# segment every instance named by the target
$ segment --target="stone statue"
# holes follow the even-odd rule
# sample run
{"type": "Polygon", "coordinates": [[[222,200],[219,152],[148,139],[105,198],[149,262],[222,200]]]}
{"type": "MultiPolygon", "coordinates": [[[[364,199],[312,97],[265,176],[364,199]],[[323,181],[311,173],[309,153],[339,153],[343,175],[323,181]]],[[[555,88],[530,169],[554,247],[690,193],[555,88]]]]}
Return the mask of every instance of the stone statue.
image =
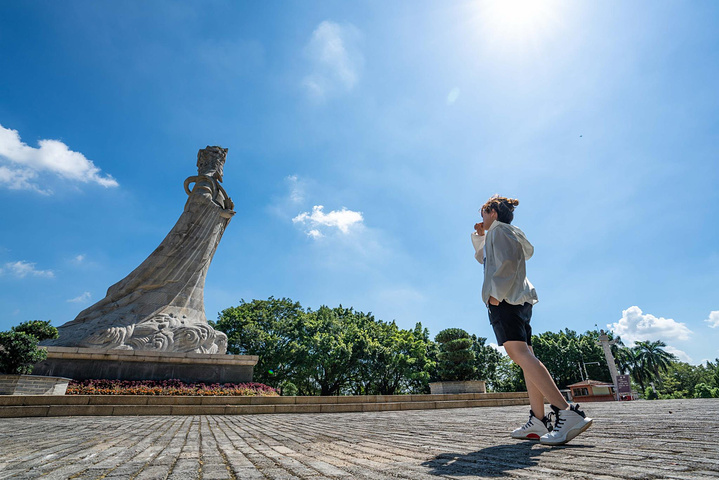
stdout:
{"type": "Polygon", "coordinates": [[[80,313],[77,318],[58,328],[60,338],[43,343],[49,346],[56,346],[175,352],[226,353],[227,336],[209,326],[205,314],[203,293],[207,271],[225,229],[234,213],[234,205],[221,185],[227,150],[214,145],[198,151],[198,175],[190,177],[184,183],[185,191],[189,196],[183,212],[174,227],[150,256],[129,275],[108,289],[106,297],[80,313]]]}

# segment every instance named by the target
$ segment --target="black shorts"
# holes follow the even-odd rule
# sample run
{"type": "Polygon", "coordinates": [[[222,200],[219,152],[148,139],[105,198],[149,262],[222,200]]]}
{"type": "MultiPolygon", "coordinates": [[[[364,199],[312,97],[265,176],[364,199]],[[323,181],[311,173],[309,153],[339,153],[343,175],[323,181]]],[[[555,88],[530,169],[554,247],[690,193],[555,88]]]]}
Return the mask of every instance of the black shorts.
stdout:
{"type": "Polygon", "coordinates": [[[521,341],[526,343],[531,346],[532,329],[530,323],[532,312],[532,303],[526,303],[522,305],[515,305],[502,301],[499,305],[495,306],[490,304],[488,308],[489,312],[489,319],[495,333],[498,345],[502,346],[505,341],[521,341]]]}

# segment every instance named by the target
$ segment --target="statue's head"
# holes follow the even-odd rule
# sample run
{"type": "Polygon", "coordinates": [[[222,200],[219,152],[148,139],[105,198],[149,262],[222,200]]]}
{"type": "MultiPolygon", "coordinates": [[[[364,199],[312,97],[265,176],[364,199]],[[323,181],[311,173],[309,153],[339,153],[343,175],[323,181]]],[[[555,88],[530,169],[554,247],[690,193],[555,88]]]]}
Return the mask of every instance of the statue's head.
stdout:
{"type": "Polygon", "coordinates": [[[221,182],[223,179],[223,167],[225,162],[228,149],[217,146],[208,146],[204,149],[200,149],[198,152],[197,162],[198,174],[210,176],[221,182]]]}

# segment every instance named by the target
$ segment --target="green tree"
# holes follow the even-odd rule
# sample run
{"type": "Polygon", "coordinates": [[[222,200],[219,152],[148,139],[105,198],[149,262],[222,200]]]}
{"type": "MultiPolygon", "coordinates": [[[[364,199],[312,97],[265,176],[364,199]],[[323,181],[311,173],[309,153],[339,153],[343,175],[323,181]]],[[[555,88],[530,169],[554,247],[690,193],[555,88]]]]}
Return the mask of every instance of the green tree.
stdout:
{"type": "Polygon", "coordinates": [[[316,311],[302,308],[300,304],[287,298],[277,299],[271,297],[267,300],[241,301],[241,305],[223,310],[213,326],[228,335],[228,352],[235,354],[259,355],[259,360],[255,370],[255,380],[278,388],[284,394],[316,395],[333,395],[343,393],[369,394],[418,393],[427,391],[427,384],[434,365],[433,357],[434,343],[430,340],[428,331],[419,324],[412,330],[399,329],[394,322],[384,322],[374,318],[371,314],[355,311],[351,308],[322,306],[316,311]]]}
{"type": "Polygon", "coordinates": [[[665,372],[661,372],[661,379],[659,391],[662,398],[695,398],[695,390],[699,384],[705,384],[711,387],[714,383],[715,366],[711,361],[701,365],[693,365],[683,362],[674,361],[670,363],[669,367],[665,372]]]}
{"type": "Polygon", "coordinates": [[[719,388],[713,388],[708,384],[704,383],[696,384],[695,391],[695,398],[714,398],[719,397],[719,388]]]}
{"type": "Polygon", "coordinates": [[[719,387],[719,358],[717,358],[714,363],[711,362],[707,362],[707,368],[711,370],[712,371],[713,383],[715,387],[719,387]]]}
{"type": "Polygon", "coordinates": [[[405,365],[404,383],[401,393],[429,393],[429,380],[432,372],[436,367],[436,363],[432,358],[431,353],[436,348],[436,344],[431,340],[428,328],[423,328],[421,323],[418,322],[413,330],[403,330],[405,338],[401,344],[402,348],[400,351],[405,352],[406,357],[403,365],[405,365]]]}
{"type": "Polygon", "coordinates": [[[284,384],[291,381],[299,367],[299,363],[302,359],[299,356],[298,336],[307,315],[299,303],[286,298],[277,299],[271,296],[268,300],[253,300],[249,302],[241,300],[240,305],[223,310],[220,314],[217,322],[209,322],[213,327],[228,335],[228,352],[232,354],[249,355],[258,355],[259,359],[254,371],[254,380],[281,389],[284,384]]]}
{"type": "Polygon", "coordinates": [[[50,324],[50,321],[33,320],[24,322],[16,326],[11,328],[11,331],[24,333],[35,337],[39,342],[45,340],[58,338],[58,330],[50,324]]]}
{"type": "Polygon", "coordinates": [[[643,369],[652,373],[653,378],[661,384],[661,377],[660,372],[666,372],[672,362],[678,360],[675,356],[663,349],[667,345],[661,341],[640,341],[636,343],[637,357],[643,369]]]}
{"type": "Polygon", "coordinates": [[[651,373],[644,364],[640,360],[638,349],[620,346],[614,351],[615,362],[620,373],[625,374],[630,374],[631,378],[640,385],[640,391],[644,392],[647,383],[651,377],[651,373]]]}
{"type": "Polygon", "coordinates": [[[475,361],[475,356],[472,350],[472,340],[467,332],[462,329],[456,328],[449,328],[439,332],[435,337],[435,341],[440,344],[438,358],[438,372],[439,378],[443,381],[462,381],[474,378],[476,371],[474,363],[475,361]]]}
{"type": "Polygon", "coordinates": [[[490,391],[497,392],[515,392],[526,391],[526,386],[523,374],[521,368],[507,356],[501,356],[497,365],[496,372],[494,378],[490,381],[488,386],[490,391]]]}
{"type": "Polygon", "coordinates": [[[561,389],[582,380],[583,370],[585,368],[590,379],[611,382],[611,377],[602,348],[598,345],[599,331],[589,331],[581,334],[569,329],[558,332],[546,332],[532,337],[532,341],[534,353],[544,364],[557,385],[561,389]]]}
{"type": "Polygon", "coordinates": [[[360,343],[363,349],[363,354],[357,366],[357,374],[353,377],[352,386],[349,391],[354,394],[378,394],[387,395],[405,393],[423,393],[428,391],[428,383],[435,364],[431,356],[433,343],[430,339],[428,330],[418,322],[413,330],[399,329],[395,322],[376,321],[365,322],[361,330],[364,335],[360,343]]]}
{"type": "Polygon", "coordinates": [[[472,344],[471,348],[475,357],[474,364],[477,378],[486,381],[488,389],[494,389],[494,386],[498,384],[498,369],[502,358],[502,354],[494,348],[486,344],[487,339],[484,337],[479,337],[473,334],[471,336],[472,344]]]}
{"type": "Polygon", "coordinates": [[[11,374],[30,374],[35,364],[47,358],[47,351],[38,348],[38,343],[44,340],[57,338],[59,332],[47,321],[34,320],[22,323],[5,332],[0,332],[0,373],[11,374]]]}
{"type": "Polygon", "coordinates": [[[363,313],[340,307],[334,308],[322,306],[316,311],[308,313],[301,327],[300,334],[297,340],[297,350],[300,361],[295,383],[299,388],[300,392],[305,394],[338,395],[343,387],[348,386],[353,374],[357,369],[364,352],[360,340],[363,334],[359,326],[358,316],[363,316],[363,313]]]}
{"type": "Polygon", "coordinates": [[[650,386],[644,390],[644,398],[647,400],[654,400],[658,399],[658,395],[654,389],[650,386]]]}

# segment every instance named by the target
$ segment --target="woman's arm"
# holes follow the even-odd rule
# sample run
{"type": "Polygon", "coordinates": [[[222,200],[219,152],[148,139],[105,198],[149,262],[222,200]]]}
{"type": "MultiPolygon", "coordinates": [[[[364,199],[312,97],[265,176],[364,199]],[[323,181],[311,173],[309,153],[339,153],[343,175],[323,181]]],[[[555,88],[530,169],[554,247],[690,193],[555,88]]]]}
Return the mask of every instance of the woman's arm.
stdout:
{"type": "Polygon", "coordinates": [[[480,235],[476,232],[472,232],[471,237],[472,243],[475,250],[474,258],[481,264],[485,263],[484,262],[484,248],[486,236],[484,235],[480,235]]]}

